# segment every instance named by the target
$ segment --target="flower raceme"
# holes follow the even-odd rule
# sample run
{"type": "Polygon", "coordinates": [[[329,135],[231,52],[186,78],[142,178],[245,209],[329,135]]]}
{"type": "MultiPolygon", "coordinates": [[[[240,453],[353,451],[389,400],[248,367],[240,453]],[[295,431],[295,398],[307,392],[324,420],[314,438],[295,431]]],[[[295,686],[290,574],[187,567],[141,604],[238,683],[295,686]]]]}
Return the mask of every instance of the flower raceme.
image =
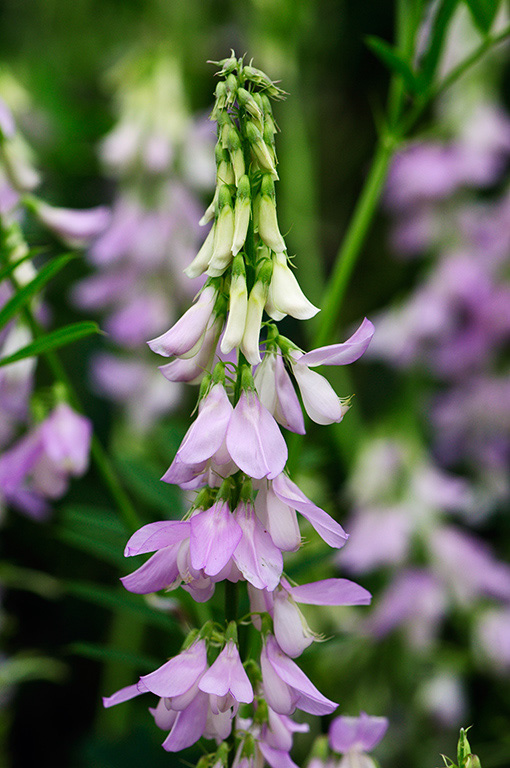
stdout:
{"type": "Polygon", "coordinates": [[[310,500],[285,472],[288,452],[280,426],[303,435],[306,429],[299,395],[309,418],[322,425],[341,421],[347,409],[325,378],[312,369],[322,365],[344,365],[356,361],[365,351],[375,330],[367,318],[347,341],[305,352],[279,333],[276,323],[288,314],[298,319],[312,318],[319,310],[305,297],[293,272],[277,219],[274,182],[278,178],[274,141],[275,127],[270,99],[283,95],[264,73],[233,57],[222,61],[213,117],[218,122],[217,189],[201,223],[213,222],[200,252],[184,272],[193,279],[205,274],[205,283],[190,309],[165,333],[148,343],[154,352],[173,359],[160,369],[170,381],[200,382],[197,413],[162,480],[197,494],[184,519],[153,522],[136,531],[127,542],[125,556],[153,553],[146,562],[122,579],[125,589],[141,595],[181,587],[198,602],[210,600],[219,582],[229,584],[226,594],[247,584],[251,608],[252,629],[262,633],[262,649],[258,658],[242,659],[237,642],[237,620],[194,631],[180,655],[104,701],[107,707],[149,691],[161,698],[153,713],[157,725],[170,732],[163,745],[169,752],[186,748],[202,736],[217,739],[217,750],[199,761],[206,768],[261,768],[266,763],[275,768],[294,768],[290,755],[293,731],[304,730],[289,719],[296,709],[323,716],[338,706],[319,691],[293,661],[318,637],[308,626],[298,605],[367,605],[371,597],[364,588],[345,579],[330,579],[297,586],[284,577],[283,553],[298,550],[302,544],[297,512],[305,518],[329,547],[342,548],[349,537],[337,521],[310,500]]]}

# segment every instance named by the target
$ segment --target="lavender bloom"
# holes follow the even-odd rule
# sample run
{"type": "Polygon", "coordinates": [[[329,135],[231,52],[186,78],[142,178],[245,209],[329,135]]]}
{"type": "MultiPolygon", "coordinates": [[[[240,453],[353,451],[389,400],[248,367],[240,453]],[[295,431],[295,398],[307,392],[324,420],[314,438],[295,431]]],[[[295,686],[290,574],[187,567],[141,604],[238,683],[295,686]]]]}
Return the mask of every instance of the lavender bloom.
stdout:
{"type": "Polygon", "coordinates": [[[87,210],[77,210],[54,207],[40,201],[35,201],[34,208],[36,214],[43,224],[50,229],[60,238],[73,247],[79,248],[87,245],[101,233],[107,227],[110,220],[110,214],[109,209],[103,206],[87,210]]]}
{"type": "Polygon", "coordinates": [[[74,412],[67,404],[60,403],[41,424],[18,441],[0,456],[0,489],[6,500],[21,511],[36,519],[45,519],[50,511],[45,500],[59,498],[67,489],[69,476],[81,476],[87,470],[92,430],[89,420],[74,412]]]}
{"type": "Polygon", "coordinates": [[[252,586],[248,586],[252,611],[268,611],[273,618],[275,636],[278,644],[284,653],[293,658],[298,657],[318,637],[309,627],[297,604],[320,605],[366,605],[370,603],[371,595],[366,589],[346,579],[329,579],[293,587],[282,577],[279,587],[275,591],[261,594],[252,586]]]}
{"type": "Polygon", "coordinates": [[[151,711],[154,716],[157,725],[169,733],[163,744],[164,749],[171,752],[177,752],[194,744],[201,736],[226,738],[231,731],[230,713],[213,712],[210,708],[208,695],[199,690],[198,685],[207,668],[206,643],[202,640],[198,640],[189,648],[167,662],[161,667],[148,675],[142,676],[137,684],[122,689],[111,696],[103,699],[104,707],[110,707],[149,691],[161,697],[157,707],[151,711]]]}
{"type": "Polygon", "coordinates": [[[323,696],[298,667],[282,652],[273,636],[268,634],[261,655],[261,666],[265,699],[271,708],[280,715],[291,715],[297,707],[308,713],[319,715],[328,714],[336,709],[337,704],[323,696]]]}
{"type": "Polygon", "coordinates": [[[382,739],[388,727],[388,718],[371,716],[361,712],[359,717],[339,716],[332,721],[329,732],[329,741],[332,749],[344,755],[339,764],[342,768],[375,768],[375,763],[366,753],[372,751],[382,739]]]}
{"type": "Polygon", "coordinates": [[[240,703],[252,703],[254,696],[252,687],[241,661],[236,643],[230,639],[216,660],[202,677],[199,683],[199,689],[210,695],[211,709],[213,713],[225,712],[232,709],[235,716],[240,703]]]}

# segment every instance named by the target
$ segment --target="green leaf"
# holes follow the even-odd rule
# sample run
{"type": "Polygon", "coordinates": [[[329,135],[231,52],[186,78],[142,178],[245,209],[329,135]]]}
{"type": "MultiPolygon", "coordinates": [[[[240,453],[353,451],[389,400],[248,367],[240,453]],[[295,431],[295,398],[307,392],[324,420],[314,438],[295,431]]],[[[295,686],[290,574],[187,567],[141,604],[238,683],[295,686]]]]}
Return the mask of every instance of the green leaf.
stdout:
{"type": "Polygon", "coordinates": [[[163,629],[168,632],[175,632],[177,623],[174,618],[151,607],[142,596],[129,593],[123,590],[98,585],[93,583],[72,581],[74,582],[64,582],[63,586],[66,592],[71,595],[102,607],[121,612],[129,613],[134,619],[163,629]]]}
{"type": "Polygon", "coordinates": [[[0,269],[0,281],[4,280],[11,274],[24,262],[30,259],[35,255],[33,251],[30,251],[22,257],[15,261],[9,263],[4,266],[0,269]]]}
{"type": "Polygon", "coordinates": [[[75,257],[73,254],[66,254],[55,258],[45,264],[31,281],[17,290],[15,294],[4,304],[0,310],[0,328],[2,327],[14,317],[20,309],[24,307],[32,298],[36,294],[65,266],[75,257]]]}
{"type": "Polygon", "coordinates": [[[491,28],[500,5],[500,0],[465,0],[475,24],[482,34],[488,34],[491,28]]]}
{"type": "Polygon", "coordinates": [[[58,538],[65,543],[110,564],[120,567],[124,567],[126,562],[123,553],[127,538],[126,529],[110,509],[95,507],[84,504],[76,504],[65,507],[61,512],[55,533],[58,538]]]}
{"type": "Polygon", "coordinates": [[[459,4],[460,0],[440,0],[433,22],[430,34],[429,43],[421,62],[421,69],[419,76],[420,88],[428,88],[432,83],[442,54],[448,28],[454,13],[459,4]]]}
{"type": "Polygon", "coordinates": [[[119,662],[124,665],[135,668],[141,671],[151,671],[160,666],[161,659],[154,658],[117,649],[112,648],[98,644],[85,642],[77,642],[70,645],[65,649],[68,653],[103,662],[119,662]]]}
{"type": "Polygon", "coordinates": [[[48,680],[54,682],[61,682],[66,678],[67,668],[62,662],[43,656],[34,656],[24,653],[3,660],[0,669],[0,689],[32,680],[48,680]]]}
{"type": "Polygon", "coordinates": [[[391,70],[396,73],[401,75],[408,90],[414,92],[418,86],[418,80],[411,68],[410,64],[389,44],[383,39],[373,36],[369,36],[365,38],[366,44],[375,55],[391,70]]]}
{"type": "Polygon", "coordinates": [[[26,346],[12,354],[0,359],[0,367],[10,364],[22,359],[39,355],[53,350],[95,333],[101,333],[97,323],[90,321],[82,321],[64,327],[48,333],[41,337],[36,339],[26,346]]]}
{"type": "Polygon", "coordinates": [[[160,481],[160,470],[136,459],[129,457],[117,457],[116,464],[124,481],[133,493],[137,494],[139,498],[154,509],[159,510],[168,518],[178,518],[184,513],[182,492],[174,486],[160,481]]]}

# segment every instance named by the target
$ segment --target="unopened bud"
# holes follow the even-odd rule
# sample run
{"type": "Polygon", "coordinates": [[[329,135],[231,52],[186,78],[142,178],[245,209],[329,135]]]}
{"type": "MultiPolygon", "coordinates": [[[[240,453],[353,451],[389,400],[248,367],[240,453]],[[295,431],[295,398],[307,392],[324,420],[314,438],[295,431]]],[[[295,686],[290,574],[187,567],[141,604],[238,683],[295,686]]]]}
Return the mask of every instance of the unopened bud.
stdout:
{"type": "Polygon", "coordinates": [[[478,756],[474,754],[469,754],[464,763],[460,768],[481,768],[481,762],[478,756]]]}
{"type": "Polygon", "coordinates": [[[274,196],[274,188],[272,184],[272,180],[270,174],[265,174],[262,180],[261,193],[258,210],[258,229],[260,236],[264,243],[276,253],[283,253],[286,249],[285,243],[278,226],[274,196]]]}
{"type": "Polygon", "coordinates": [[[243,107],[255,118],[261,122],[263,118],[263,112],[259,107],[252,94],[244,88],[240,87],[237,92],[237,97],[239,104],[243,107]]]}
{"type": "Polygon", "coordinates": [[[272,263],[270,259],[265,259],[259,269],[257,275],[256,281],[251,290],[249,295],[245,328],[241,345],[241,350],[250,364],[254,365],[261,362],[259,343],[259,338],[263,312],[267,298],[273,267],[272,263]]]}
{"type": "Polygon", "coordinates": [[[234,215],[231,203],[231,196],[228,186],[221,185],[218,195],[218,201],[219,213],[215,225],[215,232],[213,248],[213,252],[208,267],[207,274],[214,277],[221,276],[230,263],[232,258],[232,247],[234,232],[234,215]]]}
{"type": "Polygon", "coordinates": [[[224,334],[221,343],[221,350],[223,354],[227,354],[233,349],[240,346],[243,338],[247,316],[248,299],[245,272],[244,260],[242,255],[238,254],[233,260],[229,302],[229,314],[224,334]]]}
{"type": "Polygon", "coordinates": [[[204,273],[207,269],[211,258],[213,254],[213,250],[215,231],[215,226],[213,226],[207,236],[197,255],[190,264],[184,271],[187,276],[192,279],[197,277],[204,273]]]}
{"type": "Polygon", "coordinates": [[[246,134],[251,146],[254,155],[261,168],[270,172],[274,179],[278,179],[278,176],[271,153],[265,142],[261,133],[253,123],[254,122],[249,122],[246,126],[246,134]]]}
{"type": "Polygon", "coordinates": [[[235,177],[235,183],[238,184],[240,179],[245,173],[244,155],[242,150],[241,141],[238,131],[233,125],[229,131],[227,144],[228,146],[228,150],[233,168],[235,177]]]}
{"type": "Polygon", "coordinates": [[[245,242],[249,224],[251,212],[250,187],[249,177],[245,175],[240,178],[238,186],[236,200],[234,216],[234,234],[232,248],[233,255],[235,255],[242,249],[245,242]]]}

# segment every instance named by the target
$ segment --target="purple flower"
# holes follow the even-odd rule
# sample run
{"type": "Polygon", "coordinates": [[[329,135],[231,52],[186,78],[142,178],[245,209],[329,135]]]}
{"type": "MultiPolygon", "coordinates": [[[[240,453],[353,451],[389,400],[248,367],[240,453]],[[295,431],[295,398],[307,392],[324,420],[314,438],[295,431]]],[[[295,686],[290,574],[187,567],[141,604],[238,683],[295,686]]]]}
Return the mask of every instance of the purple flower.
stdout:
{"type": "Polygon", "coordinates": [[[76,210],[51,206],[41,201],[37,201],[34,205],[35,212],[42,223],[72,247],[80,248],[88,245],[90,241],[96,238],[108,226],[110,219],[110,212],[108,208],[102,206],[86,210],[76,210]]]}
{"type": "Polygon", "coordinates": [[[273,618],[275,637],[282,651],[292,658],[298,657],[318,636],[309,628],[303,615],[298,607],[299,603],[311,605],[369,605],[372,596],[366,589],[346,579],[329,579],[293,587],[289,583],[286,579],[282,578],[279,586],[272,592],[259,593],[252,585],[248,586],[251,609],[254,612],[258,611],[269,612],[273,618]]]}
{"type": "Polygon", "coordinates": [[[305,434],[305,429],[303,416],[300,404],[290,377],[285,368],[282,355],[278,353],[274,354],[266,350],[262,363],[257,368],[254,378],[255,385],[260,401],[282,426],[298,434],[305,434]]]}
{"type": "Polygon", "coordinates": [[[255,392],[243,390],[230,420],[226,437],[226,445],[232,459],[241,470],[251,477],[258,479],[265,477],[272,479],[282,472],[287,460],[288,453],[285,441],[274,419],[267,409],[261,404],[255,392]]]}
{"type": "Polygon", "coordinates": [[[338,705],[322,695],[295,663],[283,653],[272,635],[268,635],[261,653],[261,666],[265,699],[271,708],[279,714],[290,715],[298,708],[311,714],[322,715],[331,713],[338,705]]]}
{"type": "Polygon", "coordinates": [[[161,697],[157,707],[151,711],[158,726],[170,731],[163,744],[164,750],[176,752],[191,746],[203,735],[207,738],[218,736],[222,739],[226,738],[230,732],[230,713],[215,714],[210,708],[208,695],[199,690],[198,685],[207,667],[206,644],[204,640],[198,640],[191,646],[150,674],[141,677],[138,683],[120,690],[111,696],[103,699],[104,706],[109,707],[150,691],[161,697]]]}
{"type": "Polygon", "coordinates": [[[290,480],[283,472],[273,480],[272,487],[267,493],[273,492],[279,501],[285,504],[292,509],[299,511],[310,523],[325,542],[331,547],[340,548],[346,543],[348,536],[337,522],[323,510],[318,507],[304,495],[297,485],[290,480]]]}
{"type": "Polygon", "coordinates": [[[59,403],[40,426],[39,431],[44,453],[56,468],[72,476],[79,476],[85,473],[88,466],[90,447],[92,435],[92,426],[89,419],[77,413],[66,403],[59,403]]]}
{"type": "Polygon", "coordinates": [[[382,739],[388,727],[388,720],[384,717],[369,716],[365,712],[361,712],[359,717],[339,716],[332,721],[329,732],[329,742],[332,749],[338,753],[342,753],[344,757],[340,764],[344,768],[375,768],[375,764],[365,753],[372,751],[382,739]]]}
{"type": "Polygon", "coordinates": [[[49,512],[45,500],[58,498],[64,494],[67,489],[69,476],[80,476],[87,470],[92,429],[89,420],[75,412],[67,405],[61,402],[41,424],[18,441],[0,456],[0,490],[8,502],[25,513],[37,519],[44,519],[49,512]]]}
{"type": "Polygon", "coordinates": [[[217,293],[213,286],[209,285],[204,288],[195,304],[166,332],[160,336],[148,342],[150,348],[155,352],[163,356],[191,357],[197,353],[201,347],[206,330],[210,323],[217,293]]]}
{"type": "Polygon", "coordinates": [[[251,703],[254,697],[253,690],[240,658],[238,648],[234,641],[229,640],[216,660],[202,677],[199,683],[199,689],[210,695],[210,705],[213,713],[225,712],[231,709],[236,714],[240,703],[251,703]]]}

